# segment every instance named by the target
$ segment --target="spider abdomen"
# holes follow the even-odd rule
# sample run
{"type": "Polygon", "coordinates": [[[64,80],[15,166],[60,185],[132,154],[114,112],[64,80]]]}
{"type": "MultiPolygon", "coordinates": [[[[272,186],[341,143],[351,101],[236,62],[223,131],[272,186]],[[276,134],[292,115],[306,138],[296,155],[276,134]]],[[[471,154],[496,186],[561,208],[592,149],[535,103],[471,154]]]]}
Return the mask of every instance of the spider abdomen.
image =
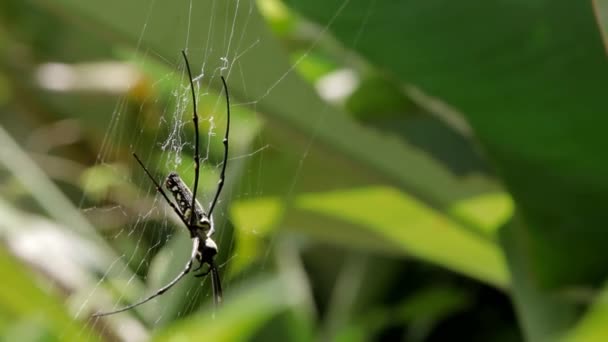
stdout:
{"type": "Polygon", "coordinates": [[[187,222],[192,222],[194,227],[199,228],[207,235],[211,227],[210,223],[200,203],[196,199],[195,204],[194,213],[195,217],[192,221],[191,215],[193,214],[192,207],[192,193],[191,191],[176,172],[171,172],[167,177],[165,181],[165,186],[171,193],[177,202],[177,206],[187,222]]]}

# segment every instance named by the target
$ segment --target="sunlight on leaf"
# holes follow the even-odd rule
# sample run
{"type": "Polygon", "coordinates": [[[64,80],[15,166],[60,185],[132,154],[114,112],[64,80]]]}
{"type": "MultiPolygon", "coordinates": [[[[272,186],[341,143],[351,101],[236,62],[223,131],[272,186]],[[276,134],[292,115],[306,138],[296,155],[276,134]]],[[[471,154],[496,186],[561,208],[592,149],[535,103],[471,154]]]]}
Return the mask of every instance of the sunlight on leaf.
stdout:
{"type": "Polygon", "coordinates": [[[296,202],[298,207],[345,220],[372,231],[401,246],[404,251],[424,260],[434,263],[503,288],[509,283],[509,276],[505,266],[504,256],[496,244],[477,236],[463,228],[446,216],[426,206],[415,198],[389,187],[375,187],[352,190],[301,195],[296,202]]]}
{"type": "Polygon", "coordinates": [[[605,322],[608,322],[608,290],[605,286],[604,288],[590,305],[587,312],[582,317],[579,321],[566,336],[563,340],[565,342],[602,342],[608,340],[608,327],[605,322]]]}
{"type": "Polygon", "coordinates": [[[474,197],[459,201],[453,204],[449,210],[450,214],[469,222],[488,235],[494,235],[499,228],[508,221],[513,214],[514,206],[512,199],[507,193],[490,193],[479,195],[474,197]]]}

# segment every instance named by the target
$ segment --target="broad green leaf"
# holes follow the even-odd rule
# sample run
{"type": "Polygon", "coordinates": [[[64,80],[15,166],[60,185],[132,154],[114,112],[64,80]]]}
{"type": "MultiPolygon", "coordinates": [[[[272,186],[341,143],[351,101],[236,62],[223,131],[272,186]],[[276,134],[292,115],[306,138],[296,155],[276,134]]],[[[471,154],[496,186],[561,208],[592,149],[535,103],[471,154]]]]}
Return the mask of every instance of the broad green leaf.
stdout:
{"type": "Polygon", "coordinates": [[[463,228],[448,217],[426,206],[418,200],[402,192],[386,187],[373,187],[360,189],[322,193],[301,194],[296,201],[297,207],[344,220],[365,228],[401,247],[403,252],[440,265],[452,270],[503,288],[508,286],[509,276],[502,253],[497,244],[463,228]]]}
{"type": "Polygon", "coordinates": [[[545,0],[525,1],[451,1],[443,0],[421,1],[315,1],[289,0],[294,9],[327,28],[340,41],[380,68],[442,100],[463,113],[512,194],[529,230],[529,257],[544,286],[596,281],[607,274],[608,254],[604,253],[608,240],[608,231],[603,226],[608,220],[608,212],[604,207],[608,200],[608,159],[602,157],[605,153],[605,129],[608,125],[604,90],[608,75],[608,64],[590,1],[545,0]]]}

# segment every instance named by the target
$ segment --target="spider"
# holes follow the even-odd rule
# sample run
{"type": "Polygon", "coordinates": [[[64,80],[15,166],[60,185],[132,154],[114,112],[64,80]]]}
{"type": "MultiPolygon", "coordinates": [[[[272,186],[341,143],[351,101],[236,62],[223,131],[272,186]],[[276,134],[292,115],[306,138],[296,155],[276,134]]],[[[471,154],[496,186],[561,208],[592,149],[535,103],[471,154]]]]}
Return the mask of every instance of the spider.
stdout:
{"type": "Polygon", "coordinates": [[[225,135],[223,140],[224,150],[223,162],[217,189],[207,214],[196,198],[198,186],[200,163],[198,118],[196,100],[192,74],[186,52],[182,51],[190,82],[193,102],[193,120],[195,131],[195,144],[194,159],[195,173],[193,193],[184,183],[177,173],[171,172],[165,180],[165,186],[175,199],[176,203],[171,202],[167,194],[145,166],[137,154],[133,153],[134,157],[153,183],[158,191],[181,220],[189,231],[192,242],[192,249],[191,256],[184,268],[174,279],[159,289],[153,294],[137,302],[116,310],[105,312],[96,312],[93,317],[110,315],[126,311],[143,304],[161,295],[171,288],[190,272],[194,261],[198,261],[199,265],[192,272],[198,271],[206,264],[209,268],[205,271],[195,275],[195,277],[201,277],[211,273],[212,286],[214,295],[214,302],[216,306],[222,302],[222,291],[218,269],[214,261],[218,249],[216,244],[211,237],[215,233],[212,214],[224,185],[226,167],[228,159],[228,142],[230,122],[230,103],[228,89],[225,79],[221,76],[226,99],[227,121],[225,135]]]}

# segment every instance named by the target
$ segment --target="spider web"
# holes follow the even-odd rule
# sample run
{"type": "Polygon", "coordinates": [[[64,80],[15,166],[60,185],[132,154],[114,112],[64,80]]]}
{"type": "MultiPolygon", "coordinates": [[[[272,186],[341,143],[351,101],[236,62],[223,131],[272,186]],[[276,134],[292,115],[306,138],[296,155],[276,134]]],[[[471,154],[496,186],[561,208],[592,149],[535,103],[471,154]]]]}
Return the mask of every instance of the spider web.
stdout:
{"type": "MultiPolygon", "coordinates": [[[[170,171],[177,171],[191,189],[194,182],[194,128],[192,122],[193,99],[181,51],[186,50],[192,70],[200,128],[201,167],[197,198],[208,211],[222,168],[222,141],[227,120],[220,75],[226,77],[231,94],[231,121],[230,150],[225,185],[214,211],[215,236],[220,252],[216,258],[227,304],[241,289],[255,286],[255,277],[269,274],[289,277],[289,305],[302,302],[301,297],[312,294],[300,258],[314,232],[327,226],[317,224],[321,211],[298,221],[297,202],[308,192],[348,188],[349,182],[394,174],[385,170],[375,175],[336,175],[334,170],[344,171],[357,164],[340,157],[364,150],[368,159],[375,150],[390,156],[395,139],[374,145],[375,137],[388,131],[362,130],[352,119],[335,119],[341,112],[317,99],[319,95],[329,102],[345,99],[344,89],[353,90],[358,78],[353,70],[366,70],[365,60],[335,63],[344,70],[318,81],[316,93],[294,75],[319,46],[327,44],[326,34],[351,0],[337,0],[326,24],[320,28],[313,25],[299,27],[286,42],[297,46],[289,61],[279,54],[276,39],[259,26],[258,7],[263,8],[278,0],[137,0],[125,2],[126,13],[99,14],[95,19],[124,21],[106,32],[123,34],[131,44],[114,48],[121,62],[107,70],[96,64],[95,80],[124,85],[112,111],[105,111],[104,134],[94,164],[83,174],[83,192],[76,216],[89,220],[60,219],[71,214],[36,199],[57,224],[53,231],[72,227],[77,234],[50,235],[39,232],[21,241],[9,241],[10,247],[25,260],[39,267],[70,294],[67,303],[76,319],[86,321],[78,340],[97,340],[97,332],[110,340],[141,341],[180,318],[195,314],[206,317],[201,323],[216,320],[209,278],[183,277],[180,283],[162,295],[130,311],[94,319],[91,313],[113,311],[146,298],[181,273],[189,257],[192,243],[187,230],[130,154],[136,153],[160,185],[170,171]],[[250,200],[264,199],[279,208],[269,206],[282,221],[270,221],[261,212],[241,212],[250,200]],[[240,249],[243,235],[254,236],[258,241],[247,250],[240,249]],[[291,106],[305,107],[312,98],[318,101],[313,109],[285,110],[291,106]],[[325,178],[307,175],[311,169],[328,174],[325,178]],[[343,147],[359,137],[364,137],[350,150],[343,147]],[[342,128],[349,129],[346,135],[330,131],[342,128]],[[328,145],[318,149],[318,140],[328,145]],[[290,217],[281,217],[288,209],[290,217]]],[[[353,303],[364,274],[361,260],[352,261],[353,273],[345,270],[330,299],[353,303]]],[[[60,64],[39,69],[39,82],[48,89],[62,89],[70,79],[60,64]]],[[[377,1],[367,0],[368,13],[344,14],[348,22],[362,34],[377,1]]],[[[16,159],[11,174],[36,168],[16,159]]],[[[323,319],[329,329],[337,322],[329,309],[323,319]]],[[[30,182],[28,190],[34,194],[38,183],[30,182]]],[[[351,228],[346,221],[339,229],[351,228]]],[[[19,149],[5,146],[4,151],[19,149]]]]}
{"type": "MultiPolygon", "coordinates": [[[[135,51],[136,59],[142,61],[140,66],[145,69],[151,59],[160,59],[170,65],[167,72],[152,81],[153,89],[170,87],[170,99],[161,106],[156,98],[146,98],[137,112],[133,132],[126,131],[127,121],[127,99],[120,100],[113,113],[97,159],[98,166],[120,175],[122,171],[115,167],[115,160],[123,154],[122,145],[140,155],[147,167],[162,185],[167,170],[178,170],[187,184],[192,190],[194,171],[193,153],[194,145],[194,132],[192,122],[192,99],[188,77],[179,50],[172,56],[164,56],[161,52],[150,49],[145,50],[138,46],[135,51]],[[145,106],[161,108],[159,115],[148,115],[145,106]]],[[[125,215],[136,215],[135,220],[111,232],[110,240],[121,241],[132,241],[134,246],[124,250],[104,273],[90,297],[105,283],[122,279],[121,285],[144,290],[127,299],[120,295],[106,310],[121,307],[148,295],[179,273],[187,261],[191,243],[186,229],[162,198],[157,194],[151,181],[143,176],[144,171],[136,166],[132,175],[124,175],[124,184],[132,183],[136,189],[142,189],[138,196],[143,199],[138,212],[124,204],[114,204],[109,208],[98,206],[82,208],[86,211],[118,211],[125,215]],[[143,273],[142,282],[137,277],[143,273]]],[[[184,49],[190,55],[203,55],[203,60],[195,60],[190,56],[190,62],[193,66],[193,79],[196,89],[200,130],[201,168],[198,192],[198,199],[207,211],[216,189],[221,162],[218,146],[223,138],[226,121],[225,98],[211,88],[213,83],[219,83],[219,75],[224,75],[228,80],[236,62],[246,54],[248,48],[235,47],[235,39],[239,33],[234,30],[234,20],[241,11],[252,11],[252,3],[237,1],[227,8],[234,11],[232,18],[224,23],[227,28],[222,41],[215,41],[209,33],[203,46],[184,49]],[[222,46],[226,48],[220,58],[214,59],[207,52],[222,46]]],[[[203,302],[211,297],[208,278],[196,279],[186,276],[180,283],[162,296],[138,309],[144,311],[153,311],[157,317],[155,323],[160,325],[168,309],[166,303],[183,302],[172,315],[181,316],[196,308],[202,297],[203,302]],[[186,298],[174,298],[184,295],[184,286],[186,298]]],[[[245,160],[264,150],[263,146],[252,152],[239,147],[238,128],[233,129],[233,135],[230,139],[230,152],[226,183],[215,211],[216,232],[214,239],[228,248],[233,244],[233,237],[224,233],[226,213],[223,203],[231,196],[231,176],[235,173],[231,170],[239,160],[245,160]]],[[[116,332],[128,340],[144,338],[144,328],[134,329],[134,320],[116,332]]],[[[182,40],[184,47],[192,46],[190,28],[193,15],[193,3],[189,1],[186,19],[187,32],[185,37],[176,37],[182,40]]],[[[212,12],[208,31],[212,29],[218,13],[212,12]]],[[[143,41],[146,37],[147,18],[138,41],[143,41]]],[[[223,282],[225,291],[230,290],[230,282],[223,282]]],[[[154,11],[155,3],[151,1],[149,11],[154,11]]],[[[233,99],[233,107],[240,107],[239,103],[233,99]]],[[[233,119],[234,128],[239,122],[233,119]]],[[[219,264],[230,261],[218,260],[219,264]]]]}
{"type": "MultiPolygon", "coordinates": [[[[148,37],[157,31],[150,18],[158,3],[150,0],[134,54],[133,65],[146,71],[151,90],[145,91],[134,110],[127,95],[118,101],[109,121],[97,159],[95,170],[89,177],[89,183],[95,183],[95,177],[108,176],[115,185],[114,193],[100,198],[100,203],[90,206],[83,197],[80,208],[91,217],[112,216],[117,222],[106,236],[110,244],[116,247],[117,253],[100,273],[99,281],[85,294],[79,297],[77,315],[84,315],[92,300],[100,304],[95,307],[103,312],[117,309],[146,297],[175,277],[183,268],[189,256],[191,243],[188,232],[133,159],[124,155],[136,152],[158,182],[163,183],[168,171],[176,170],[191,189],[194,177],[193,149],[192,100],[187,72],[179,50],[170,55],[161,50],[143,46],[148,37]],[[158,99],[166,88],[169,100],[158,99]],[[158,68],[154,61],[164,61],[165,67],[158,68]],[[119,295],[108,295],[115,290],[119,295]]],[[[256,84],[240,67],[240,63],[265,45],[263,40],[244,41],[248,22],[255,15],[254,1],[232,0],[222,4],[212,0],[207,31],[193,32],[193,22],[197,20],[194,0],[178,3],[185,15],[177,20],[186,27],[185,34],[177,32],[173,38],[189,55],[197,97],[200,132],[201,170],[197,197],[207,211],[215,193],[221,167],[222,140],[226,123],[225,97],[220,91],[219,75],[225,75],[230,89],[232,84],[242,83],[242,92],[239,97],[232,96],[232,115],[229,157],[224,189],[214,212],[216,233],[214,239],[221,249],[219,263],[224,293],[230,293],[232,280],[226,273],[233,259],[234,235],[228,231],[230,226],[228,211],[224,204],[254,195],[263,195],[266,190],[260,179],[266,152],[280,151],[282,147],[269,145],[260,131],[262,118],[255,113],[258,103],[281,87],[286,78],[317,44],[317,39],[294,62],[275,77],[275,81],[249,98],[248,84],[256,84]],[[236,178],[240,173],[258,176],[236,178]],[[223,27],[223,33],[217,34],[218,27],[223,27]]],[[[187,315],[201,305],[209,305],[212,295],[208,279],[186,275],[179,284],[161,296],[133,310],[144,317],[153,326],[162,326],[173,318],[187,315]]],[[[103,327],[103,331],[124,340],[146,340],[149,330],[127,312],[107,317],[118,324],[103,327]]],[[[305,138],[304,147],[296,157],[298,165],[285,189],[288,198],[292,195],[309,152],[317,139],[314,134],[305,138]]],[[[266,265],[274,241],[271,237],[260,266],[266,265]]],[[[326,113],[322,112],[311,119],[316,128],[322,124],[326,113]]],[[[335,16],[349,3],[345,0],[337,10],[335,16]]],[[[322,37],[331,22],[317,34],[322,37]]]]}

